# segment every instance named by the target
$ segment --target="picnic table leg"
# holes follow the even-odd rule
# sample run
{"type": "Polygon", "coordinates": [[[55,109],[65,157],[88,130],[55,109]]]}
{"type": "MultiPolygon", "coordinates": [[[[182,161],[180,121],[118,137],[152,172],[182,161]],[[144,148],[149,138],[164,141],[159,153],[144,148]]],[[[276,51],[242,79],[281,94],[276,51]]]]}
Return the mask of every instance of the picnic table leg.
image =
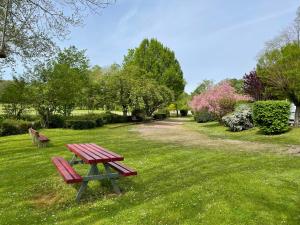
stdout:
{"type": "Polygon", "coordinates": [[[83,181],[81,186],[78,192],[76,198],[76,200],[78,203],[84,191],[87,187],[88,183],[88,181],[83,181]]]}
{"type": "Polygon", "coordinates": [[[76,160],[77,160],[77,156],[74,154],[72,158],[69,163],[72,167],[74,165],[76,160]]]}
{"type": "Polygon", "coordinates": [[[76,156],[75,153],[72,158],[69,162],[70,165],[72,166],[76,164],[81,163],[83,164],[83,160],[78,160],[77,154],[76,156]]]}
{"type": "MultiPolygon", "coordinates": [[[[81,187],[80,187],[76,197],[76,198],[77,203],[80,199],[83,193],[87,187],[89,180],[84,180],[82,183],[81,187]]],[[[88,176],[94,175],[98,175],[100,174],[98,168],[96,164],[91,164],[90,170],[89,171],[87,175],[88,176]]],[[[74,157],[74,155],[71,161],[77,158],[75,157],[77,156],[74,157]]]]}
{"type": "Polygon", "coordinates": [[[108,176],[108,178],[112,185],[113,189],[116,194],[121,194],[120,188],[118,186],[115,179],[112,178],[108,175],[112,174],[111,168],[110,168],[108,164],[104,163],[105,170],[108,176]]]}

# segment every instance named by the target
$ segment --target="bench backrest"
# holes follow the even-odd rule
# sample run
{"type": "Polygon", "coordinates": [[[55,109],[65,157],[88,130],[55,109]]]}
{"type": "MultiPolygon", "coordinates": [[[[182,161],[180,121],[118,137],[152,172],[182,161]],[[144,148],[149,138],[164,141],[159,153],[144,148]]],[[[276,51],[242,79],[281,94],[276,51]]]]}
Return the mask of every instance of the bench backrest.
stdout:
{"type": "Polygon", "coordinates": [[[29,131],[32,135],[39,136],[39,135],[38,131],[34,130],[33,128],[29,128],[29,131]]]}

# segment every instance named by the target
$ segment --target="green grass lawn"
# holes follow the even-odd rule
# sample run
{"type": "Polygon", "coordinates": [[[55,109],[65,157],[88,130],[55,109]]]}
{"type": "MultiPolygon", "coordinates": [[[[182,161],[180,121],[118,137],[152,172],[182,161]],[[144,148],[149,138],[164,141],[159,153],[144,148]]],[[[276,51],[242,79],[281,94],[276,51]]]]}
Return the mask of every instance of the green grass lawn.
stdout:
{"type": "Polygon", "coordinates": [[[277,135],[265,135],[261,132],[260,132],[259,128],[253,128],[245,131],[239,132],[233,132],[229,131],[226,127],[222,126],[217,122],[199,123],[195,123],[191,117],[188,124],[186,122],[186,126],[193,129],[205,134],[212,138],[230,139],[246,141],[252,141],[268,143],[291,144],[300,145],[300,128],[296,128],[290,129],[290,131],[286,133],[277,135]]]}
{"type": "MultiPolygon", "coordinates": [[[[98,129],[79,131],[59,129],[44,130],[40,132],[51,138],[51,146],[44,149],[38,149],[32,145],[29,135],[20,135],[0,138],[0,224],[75,224],[196,224],[210,224],[214,225],[227,224],[300,224],[300,158],[294,156],[264,153],[256,153],[236,151],[234,147],[229,151],[224,151],[203,146],[184,146],[179,144],[163,143],[141,138],[132,125],[110,125],[98,129]],[[92,184],[78,205],[75,201],[76,187],[64,183],[51,162],[51,156],[62,156],[69,160],[73,155],[63,146],[67,143],[93,142],[121,154],[125,157],[124,163],[138,170],[138,176],[121,179],[119,184],[123,191],[121,196],[114,195],[107,184],[100,185],[98,181],[92,184]]],[[[220,137],[222,129],[212,123],[205,126],[186,122],[188,127],[220,137]]],[[[290,135],[281,137],[267,138],[268,142],[288,142],[290,135]]],[[[226,134],[226,138],[237,138],[242,139],[242,134],[226,134]]],[[[81,165],[77,165],[75,169],[84,174],[87,169],[81,165]]],[[[256,130],[247,132],[254,135],[256,130]]],[[[263,137],[253,139],[263,141],[263,137]]]]}

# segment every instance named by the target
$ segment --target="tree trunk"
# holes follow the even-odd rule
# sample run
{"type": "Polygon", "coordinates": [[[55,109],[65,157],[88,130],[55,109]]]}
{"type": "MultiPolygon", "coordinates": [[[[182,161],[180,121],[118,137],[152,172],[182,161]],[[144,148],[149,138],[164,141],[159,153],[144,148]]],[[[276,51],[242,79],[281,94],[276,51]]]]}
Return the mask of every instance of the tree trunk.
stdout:
{"type": "Polygon", "coordinates": [[[123,108],[122,113],[123,111],[123,117],[127,117],[127,110],[128,112],[127,107],[123,107],[125,106],[121,107],[123,108]]]}
{"type": "Polygon", "coordinates": [[[299,127],[299,117],[300,109],[300,105],[296,105],[296,109],[295,113],[294,124],[295,127],[299,127]]]}

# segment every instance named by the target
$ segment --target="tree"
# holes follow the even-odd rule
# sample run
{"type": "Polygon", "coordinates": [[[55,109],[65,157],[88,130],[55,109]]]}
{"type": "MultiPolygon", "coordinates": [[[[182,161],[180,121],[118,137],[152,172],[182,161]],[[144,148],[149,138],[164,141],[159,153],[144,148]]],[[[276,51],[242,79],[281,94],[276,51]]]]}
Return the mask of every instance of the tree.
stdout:
{"type": "Polygon", "coordinates": [[[235,90],[228,81],[224,81],[219,84],[198,95],[194,96],[190,104],[190,105],[194,112],[208,111],[221,121],[221,118],[227,114],[233,111],[235,104],[239,101],[248,101],[252,99],[248,96],[237,94],[235,90]]]}
{"type": "Polygon", "coordinates": [[[191,94],[192,97],[196,95],[198,95],[206,91],[210,88],[213,87],[213,81],[211,80],[203,80],[196,88],[191,94]]]}
{"type": "Polygon", "coordinates": [[[289,44],[285,46],[280,49],[276,49],[272,51],[266,53],[259,58],[257,66],[257,72],[258,76],[267,86],[272,94],[273,95],[281,99],[288,99],[295,104],[296,108],[295,117],[295,126],[299,126],[300,100],[300,48],[297,43],[289,44]]]}
{"type": "Polygon", "coordinates": [[[139,109],[145,111],[146,115],[151,117],[153,113],[157,110],[165,107],[173,101],[174,99],[173,91],[172,91],[167,87],[163,85],[158,84],[157,82],[152,80],[148,80],[147,82],[143,81],[137,86],[140,88],[136,89],[135,97],[136,96],[137,96],[136,101],[137,104],[133,104],[133,108],[135,109],[139,109]]]}
{"type": "Polygon", "coordinates": [[[48,126],[51,117],[54,113],[58,113],[64,116],[69,116],[83,95],[82,91],[83,87],[87,80],[88,70],[88,60],[85,55],[85,51],[80,51],[72,46],[70,48],[66,48],[57,55],[54,60],[45,65],[40,65],[35,68],[32,75],[27,77],[31,80],[32,96],[32,102],[33,106],[41,116],[46,126],[48,126]]]}
{"type": "Polygon", "coordinates": [[[232,79],[227,79],[227,80],[230,84],[236,91],[237,93],[242,94],[243,94],[243,81],[242,79],[230,78],[232,79]]]}
{"type": "Polygon", "coordinates": [[[178,98],[176,102],[177,109],[181,110],[184,109],[182,110],[187,110],[189,109],[189,105],[188,104],[191,99],[191,97],[188,93],[184,92],[178,97],[178,98]]]}
{"type": "Polygon", "coordinates": [[[7,117],[12,117],[17,119],[21,119],[22,115],[23,115],[25,110],[29,107],[30,100],[30,94],[28,90],[28,85],[25,81],[25,80],[21,78],[19,79],[15,77],[14,77],[12,82],[9,83],[5,86],[1,96],[1,102],[4,103],[4,110],[7,117]]]}
{"type": "Polygon", "coordinates": [[[151,79],[162,85],[167,87],[174,92],[174,97],[176,101],[177,99],[184,90],[185,84],[182,71],[179,63],[175,56],[174,52],[155,39],[144,39],[138,47],[134,49],[130,49],[127,54],[124,58],[123,68],[124,68],[130,65],[136,66],[141,70],[143,70],[142,76],[147,75],[142,78],[147,79],[151,79]]]}
{"type": "Polygon", "coordinates": [[[0,27],[2,28],[0,37],[4,46],[4,49],[0,49],[2,53],[5,52],[6,58],[4,59],[0,59],[0,68],[10,68],[14,67],[17,61],[21,60],[26,67],[31,62],[39,62],[43,59],[47,59],[53,56],[57,49],[55,42],[58,39],[62,40],[68,36],[71,26],[77,26],[82,24],[84,16],[89,12],[98,12],[109,5],[114,0],[64,0],[60,1],[44,0],[3,0],[0,4],[0,27]],[[4,19],[7,11],[7,19],[7,20],[4,19]]]}
{"type": "Polygon", "coordinates": [[[256,70],[252,71],[248,74],[245,74],[243,78],[243,83],[244,81],[243,87],[244,93],[249,95],[250,96],[255,100],[261,100],[265,99],[264,96],[265,87],[257,75],[256,70]]]}

